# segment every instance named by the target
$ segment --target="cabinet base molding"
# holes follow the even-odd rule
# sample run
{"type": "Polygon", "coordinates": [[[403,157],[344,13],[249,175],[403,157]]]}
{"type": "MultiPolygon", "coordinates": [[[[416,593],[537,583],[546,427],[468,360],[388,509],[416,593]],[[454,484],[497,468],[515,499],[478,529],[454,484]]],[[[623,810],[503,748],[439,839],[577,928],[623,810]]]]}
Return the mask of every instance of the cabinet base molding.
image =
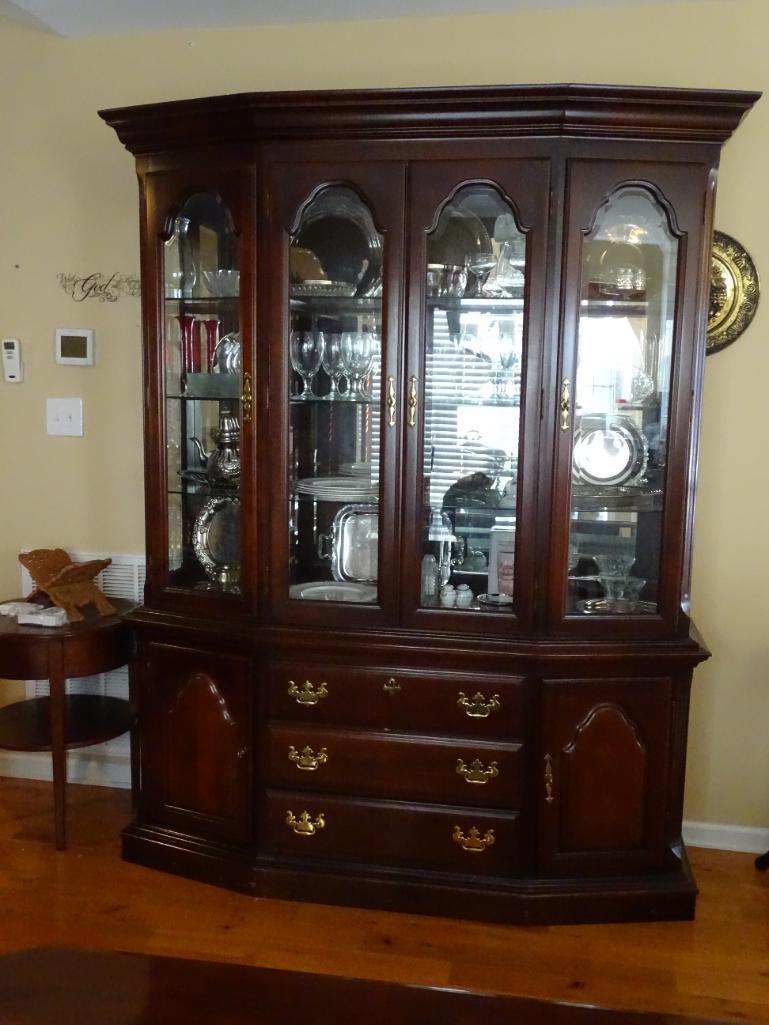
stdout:
{"type": "Polygon", "coordinates": [[[688,920],[694,919],[697,888],[684,851],[679,871],[649,876],[583,879],[554,879],[482,880],[477,887],[452,875],[440,880],[412,872],[357,867],[327,869],[319,866],[281,864],[251,857],[241,849],[219,845],[135,822],[122,833],[122,855],[129,862],[263,898],[304,901],[517,925],[531,925],[688,920]]]}

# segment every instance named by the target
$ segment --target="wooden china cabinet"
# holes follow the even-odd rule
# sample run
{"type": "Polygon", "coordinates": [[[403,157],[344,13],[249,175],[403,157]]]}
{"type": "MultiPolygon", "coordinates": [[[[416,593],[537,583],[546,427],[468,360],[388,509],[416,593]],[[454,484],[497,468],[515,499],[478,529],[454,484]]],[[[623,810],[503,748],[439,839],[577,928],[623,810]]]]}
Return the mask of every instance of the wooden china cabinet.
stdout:
{"type": "Polygon", "coordinates": [[[107,111],[101,115],[137,159],[141,198],[148,573],[144,606],[135,613],[141,775],[138,814],[123,836],[129,860],[257,894],[509,922],[595,921],[692,917],[697,892],[680,839],[689,693],[693,667],[707,656],[688,619],[693,506],[715,183],[720,148],[758,97],[756,93],[572,85],[238,95],[107,111]]]}

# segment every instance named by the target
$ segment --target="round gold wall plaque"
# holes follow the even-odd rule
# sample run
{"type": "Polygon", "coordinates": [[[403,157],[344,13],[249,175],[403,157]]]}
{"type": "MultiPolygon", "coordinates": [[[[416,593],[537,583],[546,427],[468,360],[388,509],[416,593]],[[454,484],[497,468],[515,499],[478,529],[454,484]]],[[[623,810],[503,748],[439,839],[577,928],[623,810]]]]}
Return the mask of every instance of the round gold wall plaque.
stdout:
{"type": "Polygon", "coordinates": [[[739,337],[751,322],[758,306],[760,291],[759,281],[755,265],[746,250],[734,238],[715,230],[711,258],[711,281],[706,345],[707,353],[715,352],[729,345],[739,337]]]}

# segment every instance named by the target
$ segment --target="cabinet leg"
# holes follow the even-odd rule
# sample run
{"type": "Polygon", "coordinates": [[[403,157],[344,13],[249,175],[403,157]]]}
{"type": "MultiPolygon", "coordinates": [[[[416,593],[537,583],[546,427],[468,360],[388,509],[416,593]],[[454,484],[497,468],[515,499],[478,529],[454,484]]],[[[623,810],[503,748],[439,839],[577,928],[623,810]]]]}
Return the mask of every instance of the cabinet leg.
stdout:
{"type": "Polygon", "coordinates": [[[65,681],[63,663],[63,650],[61,644],[51,643],[49,651],[50,720],[52,758],[55,838],[56,849],[61,850],[66,849],[66,785],[67,781],[66,744],[65,681]]]}

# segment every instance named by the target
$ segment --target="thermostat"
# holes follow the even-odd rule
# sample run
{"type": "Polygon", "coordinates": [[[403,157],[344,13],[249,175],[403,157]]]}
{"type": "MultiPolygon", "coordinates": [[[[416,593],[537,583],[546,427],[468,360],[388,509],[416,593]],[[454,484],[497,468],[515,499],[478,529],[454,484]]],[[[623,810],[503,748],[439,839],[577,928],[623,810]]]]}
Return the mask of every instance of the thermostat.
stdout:
{"type": "Polygon", "coordinates": [[[55,359],[57,364],[86,366],[94,364],[94,331],[90,329],[58,328],[55,334],[55,359]]]}

